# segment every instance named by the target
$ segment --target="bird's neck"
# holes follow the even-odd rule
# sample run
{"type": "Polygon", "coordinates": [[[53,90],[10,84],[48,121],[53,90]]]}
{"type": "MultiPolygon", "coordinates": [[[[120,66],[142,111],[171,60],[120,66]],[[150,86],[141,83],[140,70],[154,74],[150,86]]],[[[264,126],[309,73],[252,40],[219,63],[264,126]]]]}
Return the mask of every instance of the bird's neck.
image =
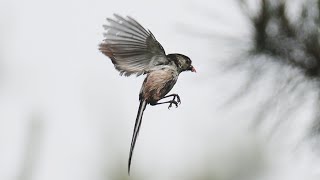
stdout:
{"type": "Polygon", "coordinates": [[[182,69],[181,69],[178,61],[171,61],[171,65],[175,67],[175,68],[179,74],[182,72],[182,69]]]}

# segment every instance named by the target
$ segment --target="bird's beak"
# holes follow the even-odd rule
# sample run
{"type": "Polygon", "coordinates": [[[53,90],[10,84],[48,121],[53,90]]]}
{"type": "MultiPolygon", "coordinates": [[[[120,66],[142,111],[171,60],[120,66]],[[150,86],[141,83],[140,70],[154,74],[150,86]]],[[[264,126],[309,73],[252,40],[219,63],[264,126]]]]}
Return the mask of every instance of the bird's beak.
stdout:
{"type": "Polygon", "coordinates": [[[192,72],[196,72],[196,69],[192,66],[191,65],[191,70],[192,72]]]}

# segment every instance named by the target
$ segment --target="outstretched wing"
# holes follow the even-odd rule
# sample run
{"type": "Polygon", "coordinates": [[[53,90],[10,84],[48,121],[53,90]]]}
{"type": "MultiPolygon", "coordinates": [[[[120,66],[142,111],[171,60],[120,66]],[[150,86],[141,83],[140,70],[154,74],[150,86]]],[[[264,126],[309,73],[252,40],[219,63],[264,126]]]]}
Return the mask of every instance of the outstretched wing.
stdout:
{"type": "Polygon", "coordinates": [[[157,65],[164,64],[168,64],[168,61],[166,57],[165,52],[163,48],[160,43],[156,40],[151,31],[144,28],[136,21],[130,17],[124,18],[118,15],[114,14],[115,19],[106,18],[110,25],[103,25],[106,31],[104,34],[105,38],[103,43],[100,44],[99,50],[104,54],[110,58],[115,67],[120,73],[121,75],[130,76],[131,74],[135,74],[138,76],[143,74],[151,68],[157,65]]]}

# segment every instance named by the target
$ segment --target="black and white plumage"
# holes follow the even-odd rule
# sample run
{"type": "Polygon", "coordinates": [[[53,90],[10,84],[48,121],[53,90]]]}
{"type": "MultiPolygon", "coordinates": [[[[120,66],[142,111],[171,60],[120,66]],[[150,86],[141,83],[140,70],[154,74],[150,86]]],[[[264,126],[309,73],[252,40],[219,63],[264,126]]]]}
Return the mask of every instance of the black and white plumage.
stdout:
{"type": "Polygon", "coordinates": [[[131,159],[136,141],[141,125],[143,113],[147,105],[147,104],[154,105],[169,103],[169,109],[173,104],[177,107],[180,102],[180,97],[176,94],[166,95],[172,89],[176,82],[180,73],[184,71],[190,71],[195,72],[195,68],[191,65],[191,61],[187,56],[180,54],[170,54],[166,55],[162,46],[156,39],[149,29],[147,30],[141,26],[138,22],[129,16],[125,18],[115,14],[114,19],[108,18],[109,25],[104,25],[106,32],[104,33],[105,39],[99,46],[100,51],[111,59],[115,67],[120,73],[120,75],[130,76],[130,75],[135,74],[138,76],[143,74],[147,74],[140,91],[139,96],[140,105],[137,115],[132,138],[128,163],[128,173],[130,173],[131,159]],[[173,97],[173,99],[165,102],[158,102],[161,100],[169,97],[173,97]]]}

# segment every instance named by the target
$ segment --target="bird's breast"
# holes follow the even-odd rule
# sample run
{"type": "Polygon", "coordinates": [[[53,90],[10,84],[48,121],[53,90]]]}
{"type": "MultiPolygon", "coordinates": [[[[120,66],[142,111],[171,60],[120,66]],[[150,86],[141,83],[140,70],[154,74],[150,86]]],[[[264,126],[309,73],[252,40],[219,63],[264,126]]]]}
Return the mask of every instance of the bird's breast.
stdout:
{"type": "Polygon", "coordinates": [[[155,71],[150,72],[145,79],[140,92],[140,99],[143,98],[150,102],[158,101],[162,98],[172,89],[176,82],[178,77],[178,72],[174,70],[168,69],[164,68],[166,69],[162,69],[155,71]]]}

